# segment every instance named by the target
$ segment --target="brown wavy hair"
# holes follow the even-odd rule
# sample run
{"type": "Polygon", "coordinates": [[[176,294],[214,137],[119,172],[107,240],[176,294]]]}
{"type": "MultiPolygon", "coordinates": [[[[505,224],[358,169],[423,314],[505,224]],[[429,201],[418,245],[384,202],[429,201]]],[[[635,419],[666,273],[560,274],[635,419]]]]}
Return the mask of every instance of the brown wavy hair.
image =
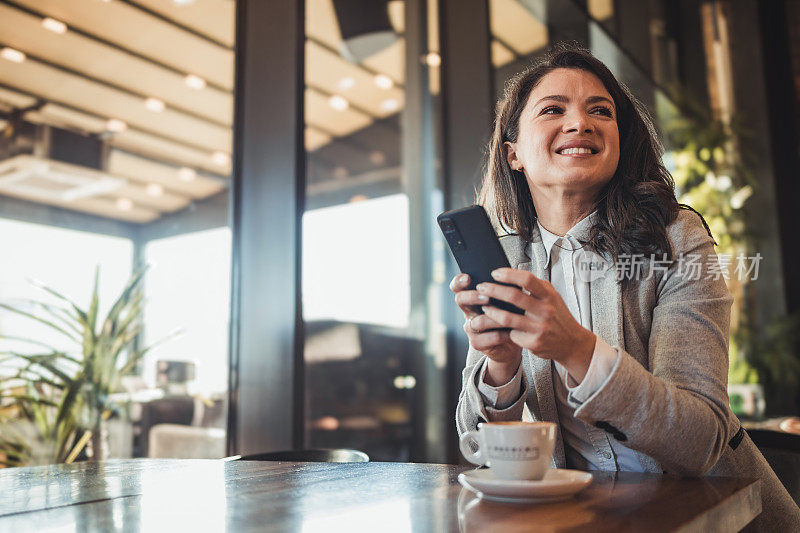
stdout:
{"type": "Polygon", "coordinates": [[[599,216],[585,244],[599,253],[606,253],[615,260],[622,254],[663,254],[672,259],[672,252],[666,231],[666,226],[675,219],[680,208],[695,210],[684,204],[679,204],[675,196],[673,179],[662,163],[663,149],[648,111],[614,76],[606,66],[586,49],[570,44],[562,44],[551,50],[535,64],[508,81],[503,98],[497,104],[495,124],[489,149],[488,168],[477,200],[503,229],[519,234],[526,242],[530,242],[537,215],[524,171],[512,170],[508,163],[505,142],[517,142],[520,117],[530,94],[544,76],[555,69],[564,68],[584,70],[597,76],[611,95],[616,107],[620,144],[620,155],[617,169],[609,182],[600,192],[596,206],[599,216]]]}

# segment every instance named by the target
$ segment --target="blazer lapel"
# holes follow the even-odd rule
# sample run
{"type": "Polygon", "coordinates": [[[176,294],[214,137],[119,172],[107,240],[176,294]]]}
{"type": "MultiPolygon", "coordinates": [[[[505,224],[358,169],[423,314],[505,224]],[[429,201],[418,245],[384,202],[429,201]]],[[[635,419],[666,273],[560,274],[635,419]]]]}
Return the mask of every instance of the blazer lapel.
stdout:
{"type": "MultiPolygon", "coordinates": [[[[538,357],[528,352],[532,368],[533,385],[536,395],[540,420],[554,422],[557,428],[556,437],[556,443],[554,451],[554,462],[557,467],[565,467],[565,455],[557,410],[555,403],[555,393],[553,381],[553,372],[552,361],[538,357]]],[[[531,272],[538,278],[546,281],[550,280],[549,271],[546,267],[546,252],[539,236],[535,234],[532,242],[528,247],[530,262],[519,263],[516,268],[520,270],[526,270],[531,272]]]]}

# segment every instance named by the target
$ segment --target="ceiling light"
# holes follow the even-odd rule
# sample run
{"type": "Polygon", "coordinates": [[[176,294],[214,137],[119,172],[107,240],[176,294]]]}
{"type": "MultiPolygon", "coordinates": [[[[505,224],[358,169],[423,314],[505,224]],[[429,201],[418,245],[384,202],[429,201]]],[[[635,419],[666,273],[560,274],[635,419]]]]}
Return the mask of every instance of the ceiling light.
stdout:
{"type": "Polygon", "coordinates": [[[333,174],[334,178],[339,179],[344,179],[348,177],[349,173],[348,169],[343,166],[336,166],[333,171],[333,174]]]}
{"type": "Polygon", "coordinates": [[[151,183],[146,186],[146,193],[151,196],[156,197],[162,196],[164,193],[164,187],[159,184],[151,183]]]}
{"type": "Polygon", "coordinates": [[[130,211],[133,207],[133,203],[131,199],[125,198],[118,198],[116,201],[116,206],[119,210],[124,211],[130,211]]]}
{"type": "Polygon", "coordinates": [[[338,95],[334,95],[329,98],[329,105],[334,109],[339,111],[343,111],[349,107],[349,102],[343,97],[338,95]]]}
{"type": "Polygon", "coordinates": [[[394,86],[393,80],[388,76],[384,74],[379,74],[374,77],[374,82],[379,88],[388,90],[394,86]]]}
{"type": "Polygon", "coordinates": [[[66,33],[67,29],[67,25],[64,23],[55,19],[47,17],[42,20],[42,26],[46,29],[55,33],[62,34],[66,33]]]}
{"type": "Polygon", "coordinates": [[[430,52],[425,56],[425,60],[426,64],[430,67],[436,67],[440,66],[441,62],[441,57],[438,53],[434,52],[430,52]]]}
{"type": "Polygon", "coordinates": [[[223,152],[217,151],[212,154],[212,160],[216,165],[221,166],[225,166],[230,163],[230,159],[229,155],[223,152]]]}
{"type": "Polygon", "coordinates": [[[195,170],[191,168],[187,167],[181,167],[178,171],[178,178],[182,181],[188,182],[192,181],[196,178],[197,174],[195,170]]]}
{"type": "Polygon", "coordinates": [[[0,50],[0,54],[3,58],[16,63],[21,63],[25,61],[26,55],[22,52],[12,48],[6,47],[0,50]]]}
{"type": "Polygon", "coordinates": [[[153,112],[162,112],[165,108],[165,104],[161,99],[150,97],[145,100],[145,107],[149,110],[153,112]]]}
{"type": "Polygon", "coordinates": [[[392,98],[382,101],[380,104],[380,109],[387,112],[393,112],[399,109],[400,105],[399,100],[392,98]]]}
{"type": "Polygon", "coordinates": [[[127,125],[124,121],[117,119],[109,119],[106,124],[106,130],[116,133],[121,133],[127,130],[127,125]]]}
{"type": "Polygon", "coordinates": [[[183,6],[192,4],[196,1],[194,0],[173,0],[173,1],[176,5],[183,6]]]}
{"type": "Polygon", "coordinates": [[[386,156],[382,151],[376,150],[369,154],[369,161],[375,165],[383,165],[386,161],[386,156]]]}
{"type": "Polygon", "coordinates": [[[193,74],[188,74],[184,79],[186,85],[193,89],[198,90],[203,90],[206,86],[206,81],[202,78],[198,76],[193,74]]]}
{"type": "Polygon", "coordinates": [[[355,79],[352,77],[347,76],[338,81],[338,85],[339,89],[343,90],[347,90],[352,88],[355,84],[355,79]]]}

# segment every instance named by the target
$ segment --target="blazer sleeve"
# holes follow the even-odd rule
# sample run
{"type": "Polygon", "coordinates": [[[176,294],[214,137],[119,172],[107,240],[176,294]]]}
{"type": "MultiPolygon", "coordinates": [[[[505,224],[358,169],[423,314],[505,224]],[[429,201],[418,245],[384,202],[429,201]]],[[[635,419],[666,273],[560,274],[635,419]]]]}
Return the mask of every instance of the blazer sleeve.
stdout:
{"type": "Polygon", "coordinates": [[[456,410],[456,424],[459,436],[468,431],[475,430],[478,423],[490,421],[506,421],[521,420],[524,408],[525,400],[528,394],[528,380],[524,370],[525,351],[523,349],[523,359],[518,370],[522,375],[521,395],[512,405],[504,409],[496,409],[486,404],[478,388],[477,381],[486,359],[484,354],[476,350],[470,345],[465,366],[462,372],[462,386],[456,410]]]}
{"type": "Polygon", "coordinates": [[[610,375],[600,388],[582,403],[570,397],[570,402],[576,407],[575,416],[588,423],[605,429],[628,447],[643,453],[660,462],[664,470],[682,475],[705,475],[722,455],[731,436],[727,388],[728,366],[728,341],[730,312],[733,299],[722,277],[707,279],[709,262],[717,260],[713,242],[696,214],[684,210],[669,228],[674,260],[657,284],[657,302],[652,312],[652,321],[648,346],[649,370],[619,346],[619,355],[610,375]],[[695,254],[701,258],[703,267],[699,280],[679,267],[681,253],[685,257],[695,254]]]}

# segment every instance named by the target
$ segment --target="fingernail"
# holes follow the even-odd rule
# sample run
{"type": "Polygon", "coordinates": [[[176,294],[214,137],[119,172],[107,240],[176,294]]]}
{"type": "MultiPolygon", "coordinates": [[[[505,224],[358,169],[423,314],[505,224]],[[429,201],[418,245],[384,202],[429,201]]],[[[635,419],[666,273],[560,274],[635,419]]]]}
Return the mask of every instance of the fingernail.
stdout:
{"type": "Polygon", "coordinates": [[[468,276],[465,274],[463,274],[459,276],[458,281],[462,283],[466,283],[468,280],[468,276]]]}
{"type": "Polygon", "coordinates": [[[487,313],[489,306],[481,306],[482,311],[485,313],[487,313]]]}
{"type": "Polygon", "coordinates": [[[495,270],[491,272],[492,277],[496,279],[500,279],[502,276],[502,272],[499,270],[495,270]]]}
{"type": "Polygon", "coordinates": [[[489,301],[489,297],[483,294],[479,294],[476,298],[480,301],[487,302],[489,301]]]}
{"type": "Polygon", "coordinates": [[[485,292],[489,289],[483,284],[478,284],[476,288],[478,292],[485,292]]]}

